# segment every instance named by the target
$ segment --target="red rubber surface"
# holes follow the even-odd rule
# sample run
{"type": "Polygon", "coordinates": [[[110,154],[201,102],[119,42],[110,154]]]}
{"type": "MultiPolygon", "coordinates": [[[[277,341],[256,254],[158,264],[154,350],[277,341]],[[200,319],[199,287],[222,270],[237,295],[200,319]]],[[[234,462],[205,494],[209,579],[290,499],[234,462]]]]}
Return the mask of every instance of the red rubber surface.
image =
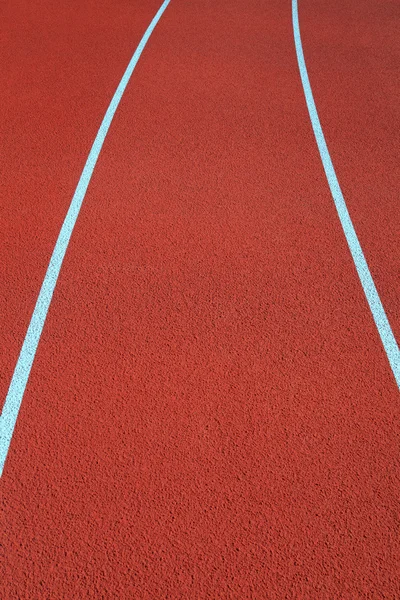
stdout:
{"type": "MultiPolygon", "coordinates": [[[[308,117],[294,49],[290,2],[251,0],[172,0],[142,55],[110,129],[70,244],[31,374],[1,483],[1,598],[276,599],[330,599],[399,598],[399,394],[360,285],[332,201],[308,117]]],[[[6,132],[2,251],[1,344],[3,348],[1,392],[5,395],[54,242],[103,114],[132,53],[158,6],[154,2],[77,4],[70,8],[44,1],[4,7],[7,38],[2,49],[2,63],[7,65],[0,118],[6,132]]],[[[398,332],[398,210],[395,205],[396,163],[389,160],[398,134],[384,126],[395,112],[396,85],[367,101],[354,83],[345,90],[323,71],[339,40],[362,54],[348,22],[361,14],[365,28],[374,33],[390,12],[400,18],[394,3],[381,2],[379,16],[342,0],[330,11],[322,1],[301,0],[299,8],[305,55],[321,119],[349,208],[388,313],[398,332]],[[361,111],[375,115],[374,101],[380,113],[366,131],[361,111]],[[379,141],[376,159],[370,154],[374,131],[379,141]],[[380,195],[379,209],[370,192],[371,185],[380,195]],[[323,31],[330,44],[321,47],[323,31]]],[[[366,88],[381,74],[373,48],[366,48],[375,57],[359,79],[366,88]]],[[[341,51],[336,67],[347,83],[351,80],[352,58],[341,51]]],[[[399,46],[381,45],[382,61],[397,55],[399,46]]]]}

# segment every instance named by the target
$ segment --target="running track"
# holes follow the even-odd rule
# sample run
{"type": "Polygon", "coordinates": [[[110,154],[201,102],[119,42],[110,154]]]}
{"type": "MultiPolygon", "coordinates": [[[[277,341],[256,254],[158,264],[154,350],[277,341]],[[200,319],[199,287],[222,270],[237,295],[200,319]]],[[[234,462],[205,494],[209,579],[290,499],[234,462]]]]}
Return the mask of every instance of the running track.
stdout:
{"type": "MultiPolygon", "coordinates": [[[[359,280],[332,198],[310,122],[296,56],[290,0],[171,0],[142,54],[116,112],[93,175],[66,254],[23,399],[1,480],[0,595],[2,599],[110,598],[167,599],[399,599],[399,390],[359,280]]],[[[134,51],[160,5],[160,0],[111,1],[8,0],[0,6],[1,51],[0,120],[1,133],[0,392],[5,398],[57,237],[104,114],[134,51]]],[[[400,57],[400,5],[390,0],[299,0],[299,18],[305,58],[323,130],[347,206],[395,338],[400,340],[399,83],[400,57]]]]}

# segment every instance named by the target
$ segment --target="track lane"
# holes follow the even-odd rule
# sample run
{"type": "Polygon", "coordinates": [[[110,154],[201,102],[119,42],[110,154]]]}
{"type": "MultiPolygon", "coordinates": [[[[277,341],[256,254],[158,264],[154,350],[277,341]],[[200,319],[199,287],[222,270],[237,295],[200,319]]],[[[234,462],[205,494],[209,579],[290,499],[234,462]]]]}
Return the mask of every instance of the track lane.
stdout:
{"type": "Polygon", "coordinates": [[[292,39],[290,7],[253,1],[189,4],[174,0],[148,54],[137,67],[138,85],[124,97],[75,232],[38,353],[7,473],[2,477],[4,514],[7,518],[9,568],[5,580],[11,594],[34,598],[40,588],[50,596],[95,597],[102,593],[114,597],[230,598],[335,597],[352,599],[378,593],[397,594],[393,578],[396,568],[394,511],[398,505],[398,411],[397,392],[338,223],[304,105],[292,39]]]}
{"type": "Polygon", "coordinates": [[[1,165],[0,223],[2,231],[0,239],[0,344],[2,355],[0,374],[0,403],[2,407],[52,251],[88,154],[107,107],[133,51],[158,7],[157,0],[136,1],[133,5],[120,1],[112,4],[106,1],[70,2],[62,4],[56,0],[35,0],[31,2],[5,2],[1,8],[1,25],[0,60],[3,65],[0,84],[1,165]]]}

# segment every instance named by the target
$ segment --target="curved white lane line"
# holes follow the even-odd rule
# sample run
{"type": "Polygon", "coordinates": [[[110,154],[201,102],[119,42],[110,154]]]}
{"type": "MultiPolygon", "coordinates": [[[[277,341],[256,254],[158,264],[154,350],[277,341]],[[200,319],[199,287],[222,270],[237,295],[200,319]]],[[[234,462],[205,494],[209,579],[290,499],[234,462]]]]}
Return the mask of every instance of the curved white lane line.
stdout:
{"type": "Polygon", "coordinates": [[[171,0],[165,0],[151,22],[139,44],[118,86],[104,117],[95,139],[82,173],[61,229],[46,272],[34,310],[10,384],[0,419],[0,477],[1,477],[23,397],[54,291],[66,251],[91,178],[109,128],[126,87],[145,46],[154,29],[171,0]]]}
{"type": "Polygon", "coordinates": [[[304,57],[300,33],[298,13],[298,0],[292,0],[292,11],[295,45],[300,74],[311,122],[330,189],[345,236],[364,291],[366,297],[397,384],[400,390],[400,351],[372,277],[366,260],[357,236],[342,193],[323,133],[312,92],[304,57]]]}

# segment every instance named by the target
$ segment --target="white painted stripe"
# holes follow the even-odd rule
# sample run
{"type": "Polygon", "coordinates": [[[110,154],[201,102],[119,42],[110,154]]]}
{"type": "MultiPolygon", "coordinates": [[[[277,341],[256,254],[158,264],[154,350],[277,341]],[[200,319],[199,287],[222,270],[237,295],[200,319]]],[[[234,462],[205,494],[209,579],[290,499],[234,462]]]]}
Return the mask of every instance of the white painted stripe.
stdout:
{"type": "Polygon", "coordinates": [[[400,351],[372,277],[362,249],[357,236],[342,193],[323,133],[312,92],[304,57],[300,33],[298,14],[298,0],[292,0],[292,10],[294,37],[298,63],[306,101],[313,129],[328,182],[341,224],[355,265],[367,300],[397,384],[400,389],[400,351]]]}
{"type": "Polygon", "coordinates": [[[137,63],[153,31],[171,0],[165,0],[151,22],[136,50],[118,86],[104,117],[93,144],[76,189],[53,251],[25,338],[12,378],[0,419],[0,477],[1,477],[23,397],[54,291],[66,251],[91,178],[109,128],[124,92],[137,63]]]}

